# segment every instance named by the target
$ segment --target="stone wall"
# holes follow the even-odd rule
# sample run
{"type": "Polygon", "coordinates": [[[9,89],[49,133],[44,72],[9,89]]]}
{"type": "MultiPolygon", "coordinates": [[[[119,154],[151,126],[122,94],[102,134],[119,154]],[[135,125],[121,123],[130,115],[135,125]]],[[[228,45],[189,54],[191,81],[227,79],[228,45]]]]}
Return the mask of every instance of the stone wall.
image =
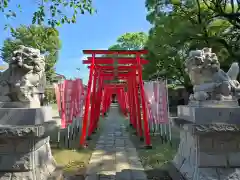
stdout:
{"type": "Polygon", "coordinates": [[[45,180],[53,175],[53,173],[56,168],[56,163],[51,153],[51,148],[49,142],[49,137],[44,136],[44,128],[41,126],[37,126],[33,127],[24,127],[22,128],[18,127],[0,128],[0,174],[0,180],[21,179],[39,180],[40,179],[45,180]]]}
{"type": "Polygon", "coordinates": [[[198,134],[190,131],[188,125],[184,125],[180,132],[180,142],[178,151],[173,161],[173,162],[176,167],[182,174],[187,180],[240,180],[240,169],[236,168],[240,166],[240,139],[238,136],[240,135],[232,132],[220,133],[210,133],[203,135],[198,134]]]}

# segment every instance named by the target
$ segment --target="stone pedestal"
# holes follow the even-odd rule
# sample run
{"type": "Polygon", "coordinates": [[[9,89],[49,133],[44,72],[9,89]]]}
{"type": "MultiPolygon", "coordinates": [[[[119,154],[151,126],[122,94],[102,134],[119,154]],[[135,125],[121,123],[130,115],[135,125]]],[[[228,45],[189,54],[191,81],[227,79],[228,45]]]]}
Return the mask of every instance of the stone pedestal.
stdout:
{"type": "Polygon", "coordinates": [[[240,108],[236,106],[229,107],[225,106],[218,107],[216,106],[203,107],[197,106],[178,106],[178,118],[174,119],[174,124],[180,128],[180,142],[178,151],[173,161],[174,165],[187,180],[240,180],[240,120],[239,118],[240,108]]]}
{"type": "Polygon", "coordinates": [[[47,117],[45,116],[40,116],[44,111],[44,109],[38,108],[33,109],[19,108],[0,108],[0,180],[40,180],[61,180],[61,173],[59,170],[59,174],[56,174],[57,167],[54,159],[52,155],[49,141],[49,137],[45,133],[46,130],[45,125],[45,119],[40,117],[47,117]]]}

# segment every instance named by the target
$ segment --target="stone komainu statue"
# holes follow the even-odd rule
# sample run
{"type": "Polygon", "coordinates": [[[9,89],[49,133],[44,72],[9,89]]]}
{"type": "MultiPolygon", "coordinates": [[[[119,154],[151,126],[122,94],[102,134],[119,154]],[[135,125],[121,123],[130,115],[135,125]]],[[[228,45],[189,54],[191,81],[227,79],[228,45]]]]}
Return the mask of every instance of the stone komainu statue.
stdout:
{"type": "Polygon", "coordinates": [[[23,46],[18,46],[20,48],[13,52],[13,54],[9,62],[9,68],[5,71],[4,71],[0,77],[0,102],[31,102],[35,101],[37,103],[39,102],[39,98],[38,94],[39,92],[39,88],[45,87],[46,83],[45,70],[45,60],[43,55],[41,55],[40,50],[32,48],[23,46]]]}
{"type": "Polygon", "coordinates": [[[226,73],[220,68],[220,64],[217,57],[215,53],[212,53],[211,48],[205,48],[201,50],[190,51],[188,59],[185,62],[186,71],[189,75],[192,85],[193,83],[193,88],[194,94],[190,96],[190,100],[200,101],[209,100],[235,100],[239,98],[240,88],[239,83],[236,79],[239,72],[239,68],[238,63],[233,63],[230,68],[228,72],[226,73]]]}

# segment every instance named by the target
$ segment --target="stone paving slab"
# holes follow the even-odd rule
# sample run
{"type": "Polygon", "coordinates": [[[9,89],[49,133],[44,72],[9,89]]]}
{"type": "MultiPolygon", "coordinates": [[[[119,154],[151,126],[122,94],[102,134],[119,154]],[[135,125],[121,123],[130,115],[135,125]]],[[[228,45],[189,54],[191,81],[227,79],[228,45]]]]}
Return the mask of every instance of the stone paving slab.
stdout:
{"type": "Polygon", "coordinates": [[[145,174],[136,150],[134,146],[130,140],[128,134],[124,125],[122,121],[122,118],[118,111],[118,107],[111,107],[108,117],[104,120],[105,122],[104,128],[102,134],[99,139],[96,145],[96,148],[92,155],[88,165],[87,172],[85,180],[147,180],[146,174],[145,174]]]}

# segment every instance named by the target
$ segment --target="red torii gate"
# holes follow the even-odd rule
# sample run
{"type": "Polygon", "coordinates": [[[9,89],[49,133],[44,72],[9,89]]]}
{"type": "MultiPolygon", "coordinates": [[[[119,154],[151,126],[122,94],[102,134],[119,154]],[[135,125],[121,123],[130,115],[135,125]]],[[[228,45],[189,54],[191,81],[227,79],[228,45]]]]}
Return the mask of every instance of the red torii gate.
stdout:
{"type": "MultiPolygon", "coordinates": [[[[86,99],[85,105],[85,109],[82,126],[82,134],[80,140],[80,145],[85,145],[85,140],[88,134],[88,139],[96,128],[99,120],[101,103],[105,103],[106,106],[106,102],[102,102],[103,91],[106,91],[106,89],[112,89],[108,96],[113,93],[114,88],[116,90],[117,86],[121,89],[121,93],[125,92],[124,86],[122,84],[120,85],[104,85],[104,80],[108,79],[112,80],[115,75],[120,79],[126,80],[127,92],[128,97],[129,105],[130,124],[137,130],[137,134],[139,135],[141,140],[143,140],[142,124],[141,115],[141,109],[140,104],[142,104],[142,108],[144,131],[144,137],[147,148],[151,148],[151,144],[149,130],[148,120],[146,108],[145,97],[143,86],[142,75],[142,64],[146,64],[148,61],[141,58],[141,55],[148,54],[146,50],[83,50],[83,54],[90,54],[93,56],[88,58],[88,60],[83,60],[83,64],[90,64],[89,68],[90,68],[86,99]],[[104,55],[134,55],[136,58],[122,57],[95,57],[100,54],[104,55]],[[88,125],[89,109],[91,100],[93,102],[91,106],[89,127],[88,125]],[[113,65],[116,59],[118,63],[123,65],[115,67],[113,65]],[[139,100],[139,92],[141,97],[139,100]],[[125,65],[130,64],[132,65],[125,65]]],[[[105,98],[110,98],[106,96],[105,98]]]]}

